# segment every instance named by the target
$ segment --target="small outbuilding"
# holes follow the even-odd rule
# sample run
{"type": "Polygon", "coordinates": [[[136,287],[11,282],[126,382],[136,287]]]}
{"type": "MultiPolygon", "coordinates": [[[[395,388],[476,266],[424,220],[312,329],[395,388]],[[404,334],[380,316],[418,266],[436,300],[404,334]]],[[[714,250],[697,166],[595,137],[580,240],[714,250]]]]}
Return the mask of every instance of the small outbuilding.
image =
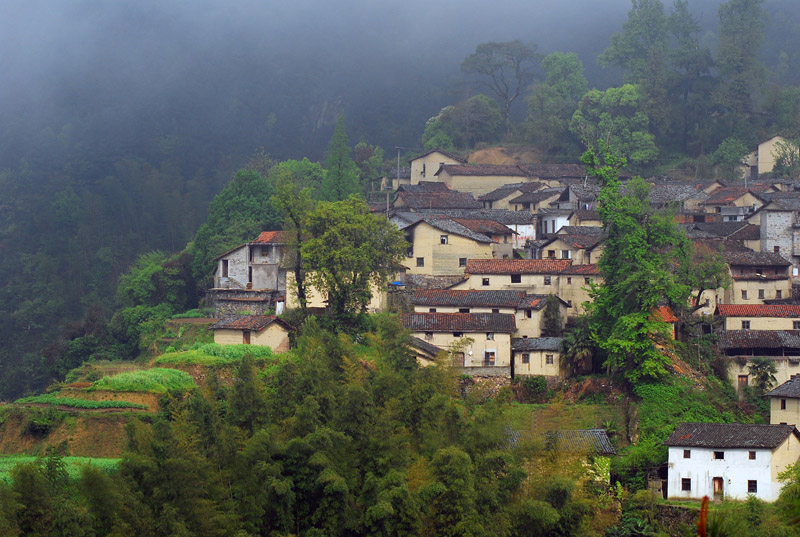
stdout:
{"type": "Polygon", "coordinates": [[[273,315],[228,315],[210,327],[214,332],[214,342],[222,345],[241,344],[250,344],[271,347],[276,354],[288,351],[290,347],[289,337],[292,327],[284,321],[273,315]]]}

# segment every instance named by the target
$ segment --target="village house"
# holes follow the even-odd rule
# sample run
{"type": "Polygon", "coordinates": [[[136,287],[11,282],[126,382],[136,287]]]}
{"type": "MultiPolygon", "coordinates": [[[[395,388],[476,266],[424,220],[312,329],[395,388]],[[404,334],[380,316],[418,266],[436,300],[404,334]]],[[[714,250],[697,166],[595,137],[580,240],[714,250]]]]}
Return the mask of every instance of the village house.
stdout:
{"type": "MultiPolygon", "coordinates": [[[[366,306],[366,312],[371,313],[386,311],[389,303],[389,291],[393,286],[391,283],[387,286],[378,286],[374,282],[370,282],[369,287],[371,296],[369,301],[366,306]]],[[[308,273],[307,275],[305,292],[306,294],[306,308],[313,313],[324,313],[328,306],[328,298],[326,294],[317,289],[314,285],[310,284],[308,273]]],[[[299,308],[300,304],[297,294],[297,288],[295,282],[295,276],[293,271],[288,271],[286,277],[287,284],[285,298],[285,306],[288,308],[299,308]]],[[[400,274],[396,274],[392,281],[396,280],[400,274]]]]}
{"type": "Polygon", "coordinates": [[[560,345],[563,338],[559,337],[531,337],[527,338],[511,338],[512,360],[511,377],[536,375],[563,378],[566,373],[560,359],[560,345]]]}
{"type": "Polygon", "coordinates": [[[452,287],[454,289],[492,289],[525,290],[532,293],[541,294],[554,294],[559,285],[559,276],[573,264],[571,260],[500,259],[468,259],[464,269],[465,279],[452,287]]]}
{"type": "Polygon", "coordinates": [[[800,374],[793,374],[790,378],[765,394],[770,400],[770,424],[787,424],[796,426],[800,421],[800,374]]]}
{"type": "Polygon", "coordinates": [[[728,330],[800,330],[800,305],[784,304],[719,304],[714,314],[723,317],[723,329],[728,330]]]}
{"type": "Polygon", "coordinates": [[[761,195],[766,189],[747,188],[741,187],[723,187],[714,191],[702,204],[708,219],[714,219],[714,221],[740,221],[749,217],[768,201],[761,195]]]}
{"type": "Polygon", "coordinates": [[[511,334],[516,331],[515,316],[511,314],[489,313],[436,313],[409,313],[400,315],[400,322],[411,331],[413,336],[442,349],[453,349],[454,365],[463,368],[464,374],[486,376],[510,376],[511,346],[511,334]]]}
{"type": "Polygon", "coordinates": [[[499,209],[512,210],[510,200],[519,196],[525,193],[534,192],[548,188],[548,185],[540,182],[531,182],[527,183],[514,183],[502,185],[502,186],[477,198],[483,205],[483,209],[499,209]]]}
{"type": "Polygon", "coordinates": [[[746,156],[743,162],[743,171],[750,180],[757,180],[761,174],[768,173],[772,171],[775,165],[777,156],[779,155],[780,145],[789,143],[784,137],[775,135],[759,143],[755,150],[746,156]]]}
{"type": "Polygon", "coordinates": [[[271,289],[280,290],[285,289],[285,272],[280,265],[290,239],[285,231],[265,231],[252,241],[239,246],[222,254],[216,258],[217,266],[213,275],[215,288],[264,289],[271,289]]]}
{"type": "MultiPolygon", "coordinates": [[[[555,202],[563,190],[563,187],[551,187],[531,192],[524,192],[518,196],[509,200],[509,204],[512,210],[517,211],[523,211],[538,214],[544,209],[549,209],[552,203],[555,202]]],[[[555,231],[552,225],[548,226],[547,222],[542,222],[540,237],[544,236],[555,231]]],[[[564,223],[568,220],[563,214],[569,215],[571,213],[565,210],[561,216],[564,223]]]]}
{"type": "Polygon", "coordinates": [[[722,256],[728,265],[731,278],[731,285],[723,291],[721,298],[718,292],[716,303],[721,304],[763,304],[765,300],[778,300],[791,297],[791,277],[790,273],[791,263],[787,261],[779,254],[772,252],[757,252],[746,250],[739,251],[723,251],[722,256]]]}
{"type": "Polygon", "coordinates": [[[409,161],[410,169],[410,184],[415,185],[423,181],[432,181],[435,174],[443,164],[466,164],[467,160],[452,153],[437,148],[427,152],[409,161]]]}
{"type": "Polygon", "coordinates": [[[607,236],[604,228],[598,227],[563,226],[556,233],[539,246],[539,259],[573,259],[573,265],[582,265],[595,263],[599,260],[603,249],[602,242],[607,236]]]}
{"type": "Polygon", "coordinates": [[[668,497],[672,499],[702,499],[705,495],[717,500],[726,499],[745,500],[751,495],[768,502],[777,500],[782,485],[778,480],[778,475],[800,459],[800,432],[792,425],[769,424],[765,425],[726,423],[681,423],[663,443],[668,447],[668,497]]]}
{"type": "Polygon", "coordinates": [[[443,183],[421,183],[403,188],[396,193],[391,209],[401,211],[414,212],[447,209],[464,209],[473,210],[482,208],[482,204],[473,198],[469,192],[458,192],[448,189],[443,183]]]}
{"type": "Polygon", "coordinates": [[[737,391],[741,395],[746,387],[751,384],[750,361],[753,357],[767,357],[775,364],[776,368],[775,376],[776,382],[781,383],[789,379],[792,375],[800,373],[800,335],[793,331],[761,330],[734,330],[717,332],[717,344],[721,352],[725,357],[727,375],[732,385],[737,391]]]}
{"type": "Polygon", "coordinates": [[[481,165],[459,164],[443,164],[434,174],[438,181],[445,183],[451,189],[463,192],[472,192],[477,198],[507,184],[533,181],[520,167],[515,165],[481,165]]]}
{"type": "Polygon", "coordinates": [[[289,350],[289,333],[293,330],[290,325],[273,315],[228,315],[210,327],[214,332],[214,342],[221,345],[242,344],[249,344],[261,346],[268,346],[276,353],[281,353],[289,350]]]}
{"type": "Polygon", "coordinates": [[[513,256],[513,230],[495,221],[451,218],[429,215],[421,215],[417,221],[402,228],[410,245],[407,255],[409,259],[407,273],[432,276],[462,274],[469,258],[509,258],[513,256]]]}
{"type": "Polygon", "coordinates": [[[760,210],[760,250],[777,253],[792,263],[792,276],[797,278],[800,274],[800,217],[800,197],[783,194],[777,199],[773,199],[760,210]]]}
{"type": "Polygon", "coordinates": [[[599,270],[596,264],[588,264],[586,265],[572,265],[563,270],[559,275],[557,282],[557,295],[567,303],[568,313],[568,317],[577,317],[585,312],[584,304],[592,300],[589,294],[590,286],[593,282],[598,284],[602,282],[599,274],[599,270]]]}
{"type": "MultiPolygon", "coordinates": [[[[410,300],[416,313],[494,313],[511,314],[515,316],[516,330],[513,337],[537,338],[541,336],[542,318],[548,295],[532,295],[522,291],[500,290],[481,290],[428,289],[415,291],[410,300]]],[[[559,310],[562,320],[566,320],[567,305],[564,301],[558,299],[559,310]]]]}

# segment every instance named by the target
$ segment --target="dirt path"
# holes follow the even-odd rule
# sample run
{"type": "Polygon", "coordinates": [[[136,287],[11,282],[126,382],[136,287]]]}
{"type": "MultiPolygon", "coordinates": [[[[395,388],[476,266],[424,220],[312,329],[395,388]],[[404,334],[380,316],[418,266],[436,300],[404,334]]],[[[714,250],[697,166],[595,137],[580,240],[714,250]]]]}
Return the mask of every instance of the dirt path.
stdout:
{"type": "MultiPolygon", "coordinates": [[[[97,408],[93,409],[83,408],[78,408],[66,405],[55,405],[58,410],[77,414],[84,413],[112,413],[127,412],[150,413],[156,413],[148,409],[128,407],[120,408],[97,408]]],[[[22,407],[32,407],[45,408],[53,405],[46,403],[21,403],[16,405],[22,407]]]]}

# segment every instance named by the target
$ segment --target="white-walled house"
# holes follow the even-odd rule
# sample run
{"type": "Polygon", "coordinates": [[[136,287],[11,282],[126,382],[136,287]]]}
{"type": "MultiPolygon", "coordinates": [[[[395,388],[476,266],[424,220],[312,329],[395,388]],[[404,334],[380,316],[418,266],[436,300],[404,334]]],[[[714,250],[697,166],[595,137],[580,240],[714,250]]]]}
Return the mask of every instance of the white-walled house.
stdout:
{"type": "Polygon", "coordinates": [[[755,424],[683,423],[678,426],[664,443],[668,448],[668,499],[701,499],[705,496],[715,499],[725,498],[743,500],[752,495],[769,502],[777,500],[782,485],[778,480],[778,475],[800,459],[800,434],[794,425],[776,424],[769,425],[755,424]]]}

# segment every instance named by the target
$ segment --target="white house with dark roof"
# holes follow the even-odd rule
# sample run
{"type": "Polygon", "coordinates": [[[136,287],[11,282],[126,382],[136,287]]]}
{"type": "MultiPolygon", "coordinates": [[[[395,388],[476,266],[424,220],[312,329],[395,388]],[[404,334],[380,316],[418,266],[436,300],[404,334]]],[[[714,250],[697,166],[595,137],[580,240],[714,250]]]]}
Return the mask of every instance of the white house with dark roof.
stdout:
{"type": "Polygon", "coordinates": [[[552,377],[565,377],[565,372],[560,360],[560,345],[563,338],[559,337],[538,337],[534,338],[512,338],[511,342],[512,354],[512,377],[519,375],[525,376],[532,375],[538,375],[552,377]]]}
{"type": "Polygon", "coordinates": [[[262,289],[270,289],[285,290],[285,271],[280,267],[289,239],[288,233],[284,231],[265,231],[253,240],[222,254],[216,258],[217,266],[213,275],[215,288],[262,289]]]}
{"type": "Polygon", "coordinates": [[[683,423],[677,427],[664,443],[668,448],[668,477],[667,492],[670,499],[691,499],[700,500],[705,496],[716,499],[725,498],[743,500],[752,495],[769,502],[777,500],[782,485],[778,480],[778,475],[800,459],[800,434],[794,425],[772,424],[768,425],[758,424],[683,423]]]}

